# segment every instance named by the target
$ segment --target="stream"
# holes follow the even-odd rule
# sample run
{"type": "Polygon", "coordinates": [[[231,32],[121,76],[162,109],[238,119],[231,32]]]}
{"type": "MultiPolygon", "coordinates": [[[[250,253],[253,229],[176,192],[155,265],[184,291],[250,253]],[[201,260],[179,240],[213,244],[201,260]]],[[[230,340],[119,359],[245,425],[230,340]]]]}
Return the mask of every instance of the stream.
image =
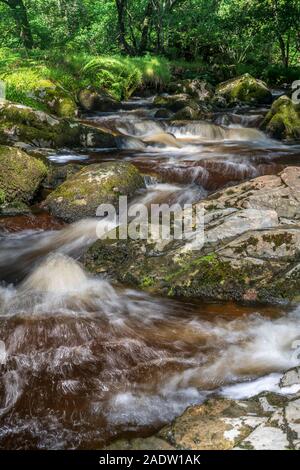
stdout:
{"type": "MultiPolygon", "coordinates": [[[[300,306],[244,306],[231,303],[206,303],[195,300],[172,300],[154,297],[142,292],[112,284],[106,279],[92,277],[84,271],[79,261],[81,255],[96,239],[96,218],[66,225],[54,219],[37,205],[31,215],[0,218],[0,374],[0,449],[89,449],[100,448],[121,437],[149,436],[184,411],[191,404],[201,403],[209,394],[216,392],[228,397],[239,398],[251,396],[265,390],[277,391],[280,372],[300,364],[293,345],[300,337],[300,306]]],[[[166,202],[184,204],[198,201],[220,188],[265,174],[275,174],[288,165],[300,165],[300,145],[288,145],[268,138],[258,127],[267,109],[242,108],[216,113],[211,121],[195,121],[175,122],[154,118],[156,110],[152,98],[135,98],[123,104],[119,112],[88,115],[83,120],[101,129],[107,129],[117,135],[118,149],[61,150],[48,156],[55,166],[70,163],[85,165],[97,162],[120,160],[131,161],[145,176],[146,188],[134,200],[146,204],[166,202]]]]}

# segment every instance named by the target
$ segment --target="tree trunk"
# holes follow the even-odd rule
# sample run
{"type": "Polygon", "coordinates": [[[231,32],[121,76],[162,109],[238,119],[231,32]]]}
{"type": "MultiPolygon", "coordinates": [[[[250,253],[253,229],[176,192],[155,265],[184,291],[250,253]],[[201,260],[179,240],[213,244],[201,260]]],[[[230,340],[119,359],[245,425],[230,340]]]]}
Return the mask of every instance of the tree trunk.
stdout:
{"type": "Polygon", "coordinates": [[[149,32],[153,10],[153,4],[152,0],[149,0],[147,5],[146,7],[144,19],[142,27],[142,31],[139,49],[139,53],[142,54],[146,52],[148,45],[149,32]]]}
{"type": "Polygon", "coordinates": [[[133,52],[131,47],[128,43],[126,39],[126,12],[127,0],[116,0],[116,4],[118,15],[119,37],[120,44],[123,49],[127,54],[132,55],[133,52]]]}
{"type": "Polygon", "coordinates": [[[0,0],[1,2],[6,4],[11,8],[12,14],[16,22],[21,40],[25,48],[29,49],[33,49],[33,39],[29,22],[26,8],[24,4],[23,0],[0,0]]]}
{"type": "Polygon", "coordinates": [[[287,68],[289,67],[289,45],[286,46],[283,38],[279,33],[278,37],[279,45],[280,48],[283,65],[287,68]]]}

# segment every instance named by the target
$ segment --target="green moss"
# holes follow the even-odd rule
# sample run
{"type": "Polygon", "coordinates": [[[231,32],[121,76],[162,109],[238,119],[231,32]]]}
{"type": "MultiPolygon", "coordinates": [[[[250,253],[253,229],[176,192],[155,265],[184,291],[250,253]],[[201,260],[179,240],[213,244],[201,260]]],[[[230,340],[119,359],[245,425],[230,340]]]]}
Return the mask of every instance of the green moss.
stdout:
{"type": "Polygon", "coordinates": [[[284,96],[276,100],[273,104],[271,109],[267,115],[262,125],[263,128],[272,136],[279,139],[300,139],[300,116],[299,112],[296,107],[288,97],[284,96]]]}
{"type": "Polygon", "coordinates": [[[65,145],[75,145],[79,144],[81,130],[79,124],[73,124],[65,120],[56,119],[42,112],[35,111],[31,108],[18,106],[11,103],[7,103],[0,107],[0,143],[9,143],[12,135],[16,133],[17,140],[29,143],[52,147],[61,147],[65,145]]]}
{"type": "Polygon", "coordinates": [[[150,287],[154,285],[155,285],[155,279],[154,281],[153,277],[146,276],[141,280],[140,285],[140,286],[145,288],[150,287]]]}
{"type": "Polygon", "coordinates": [[[227,100],[228,104],[232,104],[238,101],[250,104],[255,103],[259,104],[270,103],[272,99],[271,93],[263,82],[257,80],[249,74],[245,74],[240,77],[232,79],[220,84],[216,89],[217,96],[222,96],[227,100]]]}
{"type": "Polygon", "coordinates": [[[0,146],[0,165],[1,169],[0,178],[0,190],[5,196],[5,203],[27,203],[31,201],[40,184],[47,174],[47,168],[42,161],[33,157],[18,149],[4,146],[0,146]]]}
{"type": "Polygon", "coordinates": [[[131,164],[122,162],[123,163],[107,163],[90,165],[69,178],[49,195],[46,202],[51,211],[57,216],[69,221],[77,220],[86,216],[95,216],[99,205],[108,203],[113,204],[117,210],[119,196],[123,195],[132,196],[136,190],[144,187],[144,180],[135,167],[131,164]]]}
{"type": "Polygon", "coordinates": [[[77,111],[77,106],[70,92],[68,92],[58,83],[49,80],[50,72],[47,67],[31,65],[29,66],[24,65],[9,71],[0,72],[0,78],[6,82],[6,98],[10,101],[32,107],[35,109],[53,113],[63,117],[73,117],[77,111]]]}
{"type": "Polygon", "coordinates": [[[214,253],[212,253],[205,256],[203,256],[195,261],[195,264],[200,264],[204,262],[214,263],[217,259],[217,255],[214,253]]]}

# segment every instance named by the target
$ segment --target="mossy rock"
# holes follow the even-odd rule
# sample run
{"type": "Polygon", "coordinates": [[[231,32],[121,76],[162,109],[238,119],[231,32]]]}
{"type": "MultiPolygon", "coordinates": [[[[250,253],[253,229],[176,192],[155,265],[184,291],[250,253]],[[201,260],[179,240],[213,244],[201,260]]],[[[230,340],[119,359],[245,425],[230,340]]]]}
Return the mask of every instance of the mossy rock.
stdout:
{"type": "Polygon", "coordinates": [[[52,214],[68,222],[72,222],[85,217],[95,217],[98,206],[102,204],[112,204],[117,208],[119,196],[133,196],[138,189],[144,188],[144,180],[138,171],[132,164],[126,163],[111,163],[107,163],[90,165],[69,178],[47,197],[46,204],[52,214]]]}
{"type": "Polygon", "coordinates": [[[262,124],[262,128],[266,130],[269,135],[275,138],[291,140],[300,139],[300,112],[297,107],[288,96],[282,96],[275,101],[262,124]]]}
{"type": "Polygon", "coordinates": [[[288,167],[278,175],[267,175],[233,187],[224,189],[193,206],[204,210],[205,236],[202,243],[191,245],[191,237],[178,239],[158,239],[152,236],[160,232],[160,222],[148,223],[148,236],[141,239],[114,239],[98,240],[87,252],[84,259],[85,267],[93,273],[105,273],[120,282],[144,289],[152,293],[166,296],[253,302],[259,301],[268,302],[293,302],[299,298],[300,286],[300,233],[299,228],[300,206],[300,167],[288,167]],[[290,223],[286,225],[281,224],[281,218],[290,219],[290,223]]]}
{"type": "Polygon", "coordinates": [[[257,105],[268,104],[272,103],[272,95],[266,84],[260,80],[256,79],[249,74],[244,74],[242,76],[229,80],[218,85],[216,89],[215,102],[222,101],[223,98],[229,106],[238,103],[253,104],[257,105]]]}
{"type": "Polygon", "coordinates": [[[184,94],[170,95],[165,95],[157,96],[154,100],[154,105],[157,106],[166,108],[174,112],[180,111],[182,108],[189,107],[194,110],[198,112],[199,107],[197,102],[188,95],[183,93],[184,94]]]}
{"type": "Polygon", "coordinates": [[[157,110],[154,117],[157,119],[170,119],[173,115],[172,111],[169,110],[165,108],[161,108],[157,110]]]}
{"type": "Polygon", "coordinates": [[[198,111],[194,109],[189,106],[186,106],[180,110],[175,114],[174,119],[177,120],[194,120],[198,119],[199,115],[198,111]]]}
{"type": "Polygon", "coordinates": [[[48,170],[45,164],[40,160],[29,155],[20,149],[4,146],[0,146],[0,165],[1,169],[0,178],[0,204],[2,207],[9,206],[19,210],[20,205],[30,203],[46,175],[48,170]]]}
{"type": "Polygon", "coordinates": [[[174,120],[177,121],[193,120],[202,119],[210,119],[211,117],[211,113],[209,108],[206,104],[200,103],[199,105],[191,107],[192,106],[188,105],[179,110],[174,116],[174,120]]]}
{"type": "Polygon", "coordinates": [[[60,117],[71,118],[77,116],[77,106],[74,97],[58,83],[47,78],[47,71],[39,67],[34,67],[22,66],[4,74],[3,79],[7,85],[7,95],[11,101],[31,106],[35,109],[55,114],[60,117]]]}
{"type": "Polygon", "coordinates": [[[187,94],[191,97],[196,99],[200,101],[209,102],[212,98],[214,94],[214,87],[209,83],[205,80],[195,79],[186,79],[176,82],[171,82],[168,86],[168,91],[171,93],[183,93],[187,94]]]}
{"type": "Polygon", "coordinates": [[[81,129],[79,124],[64,119],[60,119],[50,115],[42,111],[37,111],[29,107],[8,102],[0,104],[0,143],[7,144],[18,142],[24,142],[35,146],[56,148],[65,146],[80,145],[81,129]]]}
{"type": "Polygon", "coordinates": [[[72,118],[77,116],[78,112],[77,106],[72,96],[64,91],[56,85],[51,82],[49,82],[48,86],[42,87],[35,90],[28,95],[34,98],[38,102],[45,106],[48,111],[55,114],[59,117],[66,118],[72,118]]]}
{"type": "Polygon", "coordinates": [[[121,106],[118,102],[111,97],[104,93],[102,93],[92,88],[88,88],[80,91],[77,98],[79,104],[83,111],[88,112],[96,111],[103,112],[108,112],[117,110],[121,106]]]}
{"type": "Polygon", "coordinates": [[[3,190],[0,190],[0,206],[2,206],[5,202],[5,194],[3,190]]]}

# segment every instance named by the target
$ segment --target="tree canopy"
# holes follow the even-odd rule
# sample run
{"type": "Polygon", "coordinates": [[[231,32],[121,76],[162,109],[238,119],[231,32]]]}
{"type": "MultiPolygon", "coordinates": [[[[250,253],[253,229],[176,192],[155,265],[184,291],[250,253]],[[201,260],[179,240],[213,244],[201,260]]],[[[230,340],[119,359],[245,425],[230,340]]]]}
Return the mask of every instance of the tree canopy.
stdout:
{"type": "Polygon", "coordinates": [[[280,63],[286,67],[299,64],[300,40],[300,0],[104,0],[8,0],[0,0],[0,27],[1,45],[6,47],[47,50],[55,48],[92,54],[109,54],[122,53],[132,56],[139,56],[147,53],[163,55],[171,59],[203,60],[207,62],[238,63],[280,63]]]}

